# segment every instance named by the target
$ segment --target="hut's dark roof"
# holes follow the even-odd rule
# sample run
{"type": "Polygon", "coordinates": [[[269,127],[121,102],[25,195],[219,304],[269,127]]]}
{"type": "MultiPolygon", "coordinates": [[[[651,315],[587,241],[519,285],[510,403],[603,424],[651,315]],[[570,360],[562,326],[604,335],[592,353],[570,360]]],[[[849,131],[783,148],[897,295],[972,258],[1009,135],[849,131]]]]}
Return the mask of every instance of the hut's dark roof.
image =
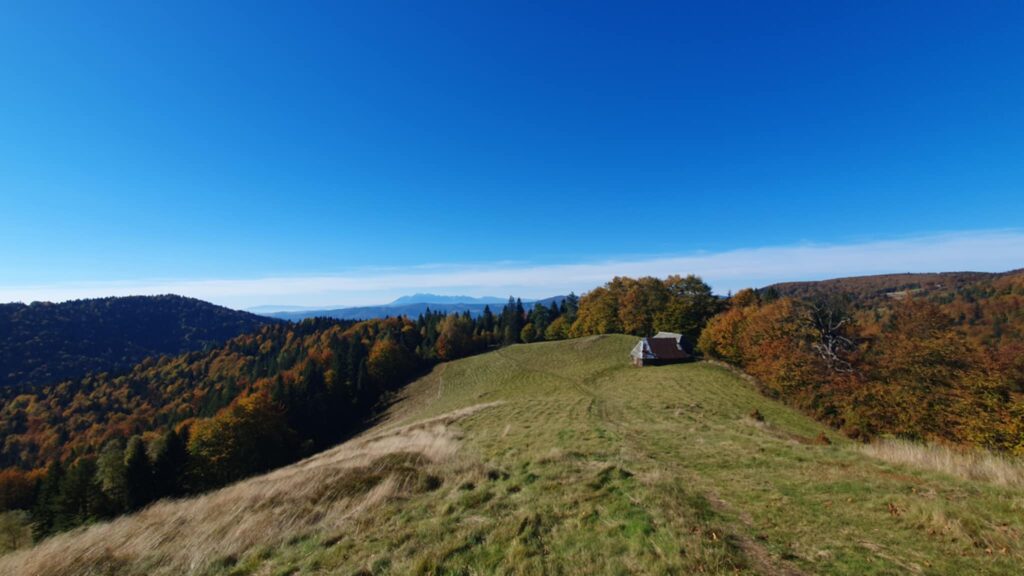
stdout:
{"type": "Polygon", "coordinates": [[[650,350],[656,358],[666,360],[681,359],[685,359],[689,357],[687,353],[679,348],[676,339],[672,338],[656,338],[652,337],[647,339],[650,350]]]}

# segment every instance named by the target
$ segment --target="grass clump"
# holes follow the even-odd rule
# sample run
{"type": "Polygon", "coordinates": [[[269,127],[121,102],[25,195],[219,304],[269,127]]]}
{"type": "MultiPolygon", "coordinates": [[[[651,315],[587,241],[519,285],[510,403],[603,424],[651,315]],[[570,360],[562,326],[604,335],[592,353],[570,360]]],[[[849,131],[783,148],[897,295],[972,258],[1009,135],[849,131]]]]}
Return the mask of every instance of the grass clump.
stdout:
{"type": "Polygon", "coordinates": [[[1001,455],[978,449],[967,450],[932,444],[925,444],[897,439],[883,439],[862,447],[862,451],[871,456],[891,463],[911,466],[920,469],[940,472],[963,479],[981,481],[1001,486],[1024,487],[1024,462],[1017,458],[1001,455]]]}

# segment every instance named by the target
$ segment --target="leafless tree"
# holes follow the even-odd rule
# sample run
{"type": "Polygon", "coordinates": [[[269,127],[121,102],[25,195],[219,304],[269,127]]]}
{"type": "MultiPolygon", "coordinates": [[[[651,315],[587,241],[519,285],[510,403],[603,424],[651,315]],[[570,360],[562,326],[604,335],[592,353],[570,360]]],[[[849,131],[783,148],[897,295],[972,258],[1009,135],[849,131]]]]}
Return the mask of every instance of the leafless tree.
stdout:
{"type": "Polygon", "coordinates": [[[830,371],[840,373],[853,373],[854,369],[848,358],[849,354],[856,348],[856,343],[848,336],[852,319],[846,299],[838,296],[822,298],[807,303],[808,313],[808,321],[816,336],[816,341],[812,343],[812,348],[825,363],[830,371]]]}

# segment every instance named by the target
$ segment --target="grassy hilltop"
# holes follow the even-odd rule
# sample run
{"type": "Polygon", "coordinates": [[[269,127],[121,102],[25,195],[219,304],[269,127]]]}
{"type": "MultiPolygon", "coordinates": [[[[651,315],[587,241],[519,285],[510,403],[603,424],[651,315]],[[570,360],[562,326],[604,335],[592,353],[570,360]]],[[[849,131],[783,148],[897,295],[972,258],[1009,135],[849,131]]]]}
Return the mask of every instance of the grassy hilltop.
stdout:
{"type": "MultiPolygon", "coordinates": [[[[633,370],[626,361],[633,337],[603,336],[516,346],[446,364],[407,387],[382,422],[359,438],[307,460],[200,497],[157,504],[137,514],[54,537],[31,549],[0,557],[0,573],[37,574],[632,574],[745,573],[754,574],[885,574],[1020,573],[1024,568],[1024,494],[1018,469],[994,463],[984,479],[967,479],[944,472],[889,462],[897,456],[883,449],[872,453],[756,392],[747,382],[727,369],[702,363],[633,370]]],[[[963,475],[985,473],[965,468],[963,475]]]]}

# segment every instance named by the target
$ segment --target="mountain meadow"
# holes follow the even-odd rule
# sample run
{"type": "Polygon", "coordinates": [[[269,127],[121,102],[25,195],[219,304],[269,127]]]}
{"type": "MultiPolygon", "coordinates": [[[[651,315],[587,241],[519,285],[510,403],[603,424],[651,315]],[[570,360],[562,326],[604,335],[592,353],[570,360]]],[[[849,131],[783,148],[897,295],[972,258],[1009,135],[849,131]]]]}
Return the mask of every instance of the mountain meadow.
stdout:
{"type": "Polygon", "coordinates": [[[0,572],[26,574],[428,574],[751,573],[766,574],[1019,573],[1024,565],[1024,464],[1024,272],[900,275],[776,285],[719,298],[698,277],[616,278],[584,295],[529,306],[513,299],[477,315],[432,313],[361,321],[314,318],[297,322],[268,321],[199,349],[157,351],[130,365],[0,388],[0,550],[0,572]],[[633,369],[628,356],[639,336],[675,332],[698,362],[633,369]]]}
{"type": "Polygon", "coordinates": [[[751,383],[728,368],[702,363],[635,369],[623,361],[634,341],[628,336],[608,335],[508,347],[442,365],[403,389],[377,424],[352,440],[297,463],[200,496],[157,502],[138,513],[55,536],[32,548],[0,557],[0,571],[36,575],[97,574],[674,574],[894,574],[1019,573],[1023,561],[1020,477],[968,478],[928,466],[892,460],[759,393],[751,383]]]}

